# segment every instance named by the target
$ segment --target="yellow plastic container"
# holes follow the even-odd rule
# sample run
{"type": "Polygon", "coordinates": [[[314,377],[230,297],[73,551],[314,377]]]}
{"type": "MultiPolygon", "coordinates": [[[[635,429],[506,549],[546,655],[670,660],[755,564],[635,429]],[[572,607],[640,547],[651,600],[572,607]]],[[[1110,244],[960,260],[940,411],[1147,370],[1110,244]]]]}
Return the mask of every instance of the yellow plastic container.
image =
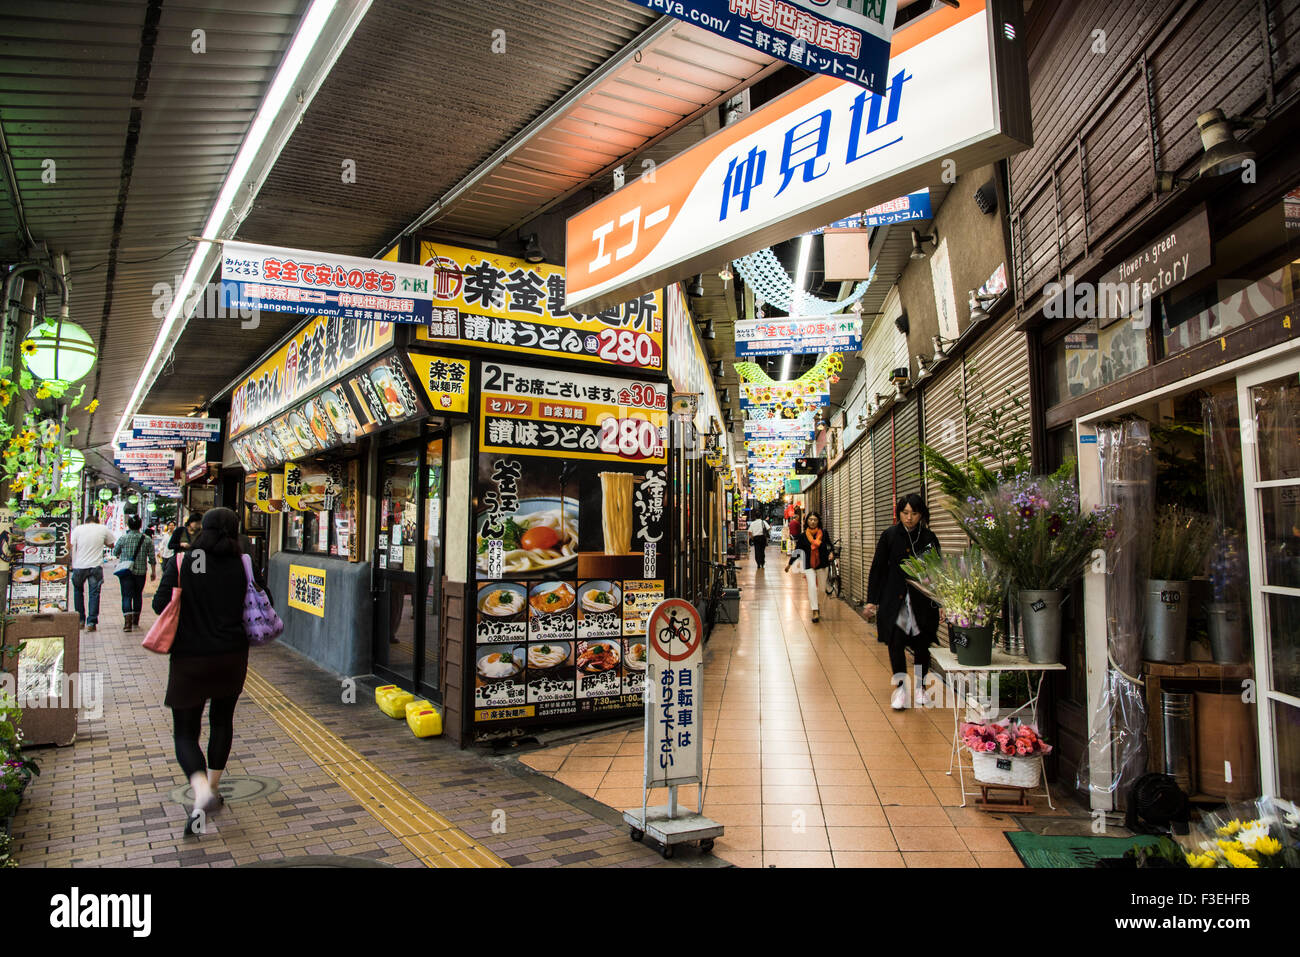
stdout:
{"type": "Polygon", "coordinates": [[[405,714],[405,705],[415,699],[413,694],[394,685],[387,685],[376,689],[376,701],[381,711],[393,718],[403,718],[405,714]]]}
{"type": "Polygon", "coordinates": [[[404,707],[404,715],[409,718],[412,712],[424,709],[433,709],[432,703],[425,699],[418,699],[407,703],[404,707]]]}
{"type": "Polygon", "coordinates": [[[441,735],[442,731],[442,717],[431,705],[423,708],[407,708],[406,720],[408,725],[416,737],[422,738],[441,735]]]}

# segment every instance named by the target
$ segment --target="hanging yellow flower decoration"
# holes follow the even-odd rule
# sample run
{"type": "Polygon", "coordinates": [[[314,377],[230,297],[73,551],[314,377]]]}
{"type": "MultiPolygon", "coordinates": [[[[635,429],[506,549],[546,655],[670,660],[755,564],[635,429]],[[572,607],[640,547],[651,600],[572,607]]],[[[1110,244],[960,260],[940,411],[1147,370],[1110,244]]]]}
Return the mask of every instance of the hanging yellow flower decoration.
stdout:
{"type": "Polygon", "coordinates": [[[25,339],[21,345],[22,352],[29,357],[35,355],[39,349],[37,345],[32,339],[25,339]]]}
{"type": "Polygon", "coordinates": [[[47,385],[43,384],[36,390],[35,395],[37,399],[43,399],[48,398],[52,395],[47,385]]]}
{"type": "Polygon", "coordinates": [[[96,397],[84,407],[84,411],[88,413],[93,413],[99,408],[99,401],[96,397]]]}

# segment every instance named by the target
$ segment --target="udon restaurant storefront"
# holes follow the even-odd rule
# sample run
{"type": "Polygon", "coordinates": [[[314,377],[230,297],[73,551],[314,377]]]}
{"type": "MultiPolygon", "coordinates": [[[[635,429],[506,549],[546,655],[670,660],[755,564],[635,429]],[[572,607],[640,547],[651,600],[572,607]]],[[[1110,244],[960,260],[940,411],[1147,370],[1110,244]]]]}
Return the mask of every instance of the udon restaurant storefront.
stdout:
{"type": "MultiPolygon", "coordinates": [[[[232,395],[231,446],[248,474],[244,519],[249,528],[264,520],[270,542],[269,585],[287,626],[282,641],[340,675],[372,674],[436,701],[444,713],[444,733],[461,744],[526,728],[641,713],[646,622],[653,607],[673,590],[671,439],[663,291],[657,291],[593,316],[563,311],[564,269],[441,244],[422,243],[417,264],[354,260],[393,270],[405,290],[431,303],[421,321],[315,315],[238,383],[232,395]]],[[[264,257],[345,260],[319,253],[248,246],[264,257]]]]}

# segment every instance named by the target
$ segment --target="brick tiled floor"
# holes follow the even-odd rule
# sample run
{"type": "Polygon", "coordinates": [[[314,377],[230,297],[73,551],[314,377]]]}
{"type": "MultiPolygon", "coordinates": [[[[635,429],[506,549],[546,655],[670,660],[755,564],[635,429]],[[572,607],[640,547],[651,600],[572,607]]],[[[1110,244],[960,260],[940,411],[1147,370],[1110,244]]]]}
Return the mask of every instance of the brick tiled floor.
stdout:
{"type": "MultiPolygon", "coordinates": [[[[821,624],[811,623],[804,577],[781,572],[784,562],[772,548],[765,571],[759,572],[751,560],[741,564],[742,603],[738,626],[717,626],[706,650],[704,703],[705,814],[727,826],[714,852],[741,867],[1017,867],[1021,864],[1002,832],[1021,829],[1015,818],[963,807],[957,777],[947,777],[953,720],[950,708],[891,710],[887,649],[876,641],[875,629],[843,602],[822,598],[821,624]]],[[[522,762],[617,809],[640,805],[640,728],[613,731],[523,756],[522,762]]],[[[1077,818],[1083,811],[1058,794],[1056,814],[1077,818]]],[[[697,798],[694,788],[685,788],[680,798],[692,807],[697,798]]],[[[1051,814],[1041,797],[1033,799],[1040,813],[1051,814]]],[[[656,791],[649,803],[664,803],[665,795],[656,791]]]]}
{"type": "MultiPolygon", "coordinates": [[[[460,750],[442,739],[415,739],[403,723],[382,715],[366,685],[357,685],[354,704],[346,704],[343,684],[286,647],[276,645],[252,651],[250,680],[235,716],[236,736],[227,774],[275,777],[282,786],[274,794],[228,805],[210,819],[205,835],[183,839],[184,807],[171,801],[170,791],[185,782],[173,754],[170,711],[162,705],[168,661],[139,648],[141,633],[123,634],[111,581],[105,588],[100,631],[82,635],[81,667],[104,676],[103,715],[93,719],[83,716],[74,746],[33,750],[43,772],[30,787],[14,821],[15,855],[21,866],[175,866],[228,867],[307,855],[352,855],[401,867],[446,866],[721,866],[722,861],[688,852],[666,862],[649,848],[630,841],[617,813],[509,759],[460,750]],[[363,783],[346,778],[351,773],[369,775],[363,783]],[[292,737],[271,713],[294,729],[292,737]]],[[[146,609],[144,627],[154,619],[146,609]]]]}

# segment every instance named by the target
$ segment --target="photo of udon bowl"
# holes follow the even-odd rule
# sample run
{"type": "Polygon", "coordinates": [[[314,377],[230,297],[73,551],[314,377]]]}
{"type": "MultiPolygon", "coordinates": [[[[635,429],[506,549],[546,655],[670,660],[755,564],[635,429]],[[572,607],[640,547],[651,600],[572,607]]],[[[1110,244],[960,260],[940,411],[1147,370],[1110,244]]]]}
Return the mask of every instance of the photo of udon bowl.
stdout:
{"type": "Polygon", "coordinates": [[[42,547],[55,544],[57,539],[57,529],[46,527],[37,527],[33,526],[26,530],[25,543],[32,546],[42,547]]]}
{"type": "MultiPolygon", "coordinates": [[[[571,645],[566,641],[553,641],[530,644],[527,650],[527,665],[530,671],[546,673],[564,665],[570,661],[571,645]]],[[[545,677],[545,674],[540,674],[536,677],[545,677]]]]}
{"type": "Polygon", "coordinates": [[[322,401],[318,398],[308,401],[303,407],[303,414],[314,437],[322,448],[326,448],[334,442],[335,436],[332,427],[329,423],[325,414],[322,401]]]}
{"type": "Polygon", "coordinates": [[[568,582],[546,582],[533,587],[529,597],[532,617],[542,617],[561,614],[572,611],[575,595],[573,588],[568,582]]]}
{"type": "Polygon", "coordinates": [[[627,670],[640,672],[645,670],[647,661],[647,647],[644,640],[633,640],[629,639],[626,643],[626,650],[623,657],[623,661],[627,670]]]}
{"type": "Polygon", "coordinates": [[[579,606],[584,612],[592,614],[614,612],[620,607],[622,598],[621,589],[611,581],[605,580],[598,580],[584,583],[580,586],[579,595],[579,606]]]}
{"type": "Polygon", "coordinates": [[[510,680],[516,677],[524,670],[526,662],[526,651],[522,644],[505,649],[484,648],[479,655],[476,669],[479,678],[485,682],[493,682],[510,680]]]}
{"type": "Polygon", "coordinates": [[[381,366],[371,371],[370,376],[372,383],[378,391],[387,412],[392,419],[400,419],[408,413],[398,384],[392,372],[387,367],[381,366]]]}
{"type": "Polygon", "coordinates": [[[511,583],[495,583],[479,588],[477,603],[480,613],[490,620],[505,621],[518,621],[523,619],[527,604],[525,586],[511,583]]]}
{"type": "Polygon", "coordinates": [[[360,426],[348,403],[343,395],[341,385],[323,393],[320,397],[320,402],[326,413],[336,433],[340,435],[344,441],[352,441],[360,430],[360,426]]]}
{"type": "MultiPolygon", "coordinates": [[[[558,571],[576,565],[578,542],[578,501],[569,497],[561,498],[552,496],[527,498],[520,501],[514,514],[503,520],[502,542],[503,554],[501,577],[511,578],[528,576],[543,571],[558,571]]],[[[488,512],[480,512],[476,518],[477,540],[476,566],[481,575],[489,572],[488,540],[483,533],[489,518],[488,512]]]]}

